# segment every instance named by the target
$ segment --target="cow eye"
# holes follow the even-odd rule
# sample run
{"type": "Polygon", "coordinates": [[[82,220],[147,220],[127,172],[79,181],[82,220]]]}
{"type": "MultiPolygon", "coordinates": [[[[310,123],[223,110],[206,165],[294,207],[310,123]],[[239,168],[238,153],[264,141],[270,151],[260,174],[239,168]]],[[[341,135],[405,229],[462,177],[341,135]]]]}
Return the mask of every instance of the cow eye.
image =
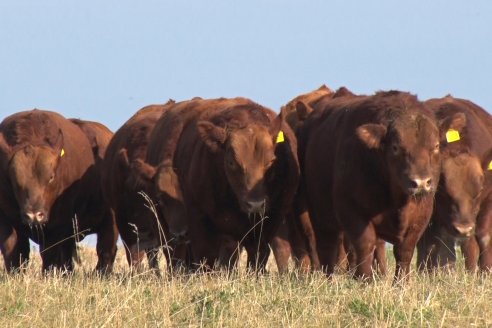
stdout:
{"type": "Polygon", "coordinates": [[[230,158],[227,158],[226,161],[226,165],[230,168],[232,169],[236,168],[236,164],[234,160],[230,158]]]}
{"type": "Polygon", "coordinates": [[[440,151],[440,145],[441,144],[437,143],[434,148],[434,152],[437,153],[440,151]]]}
{"type": "Polygon", "coordinates": [[[400,147],[396,144],[392,144],[391,148],[393,153],[393,154],[397,155],[400,151],[400,147]]]}
{"type": "Polygon", "coordinates": [[[55,174],[51,175],[49,180],[48,183],[52,183],[54,181],[55,175],[53,175],[55,174]]]}

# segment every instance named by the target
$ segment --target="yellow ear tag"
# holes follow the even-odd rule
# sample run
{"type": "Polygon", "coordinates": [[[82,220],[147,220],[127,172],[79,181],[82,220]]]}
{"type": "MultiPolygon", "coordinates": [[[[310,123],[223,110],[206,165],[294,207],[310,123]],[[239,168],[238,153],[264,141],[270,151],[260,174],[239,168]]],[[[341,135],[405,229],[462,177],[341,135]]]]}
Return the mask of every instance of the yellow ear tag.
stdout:
{"type": "Polygon", "coordinates": [[[449,129],[446,133],[446,139],[448,143],[450,143],[455,142],[460,140],[460,135],[458,131],[453,129],[449,129]]]}
{"type": "Polygon", "coordinates": [[[492,161],[490,161],[488,165],[487,170],[492,170],[492,161]]]}
{"type": "Polygon", "coordinates": [[[62,148],[60,153],[60,157],[63,157],[65,153],[64,149],[62,148]]]}
{"type": "Polygon", "coordinates": [[[278,134],[276,139],[276,143],[281,143],[285,141],[284,136],[284,134],[282,130],[280,130],[278,134]]]}

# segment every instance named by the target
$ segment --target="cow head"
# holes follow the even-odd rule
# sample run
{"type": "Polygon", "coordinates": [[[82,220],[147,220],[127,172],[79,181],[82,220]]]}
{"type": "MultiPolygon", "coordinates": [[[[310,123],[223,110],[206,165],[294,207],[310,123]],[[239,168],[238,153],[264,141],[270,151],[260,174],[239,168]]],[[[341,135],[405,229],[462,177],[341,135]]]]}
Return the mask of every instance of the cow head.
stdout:
{"type": "Polygon", "coordinates": [[[436,197],[436,202],[437,206],[434,215],[434,219],[450,234],[455,237],[469,237],[473,232],[480,207],[480,197],[484,184],[484,173],[480,159],[475,155],[469,152],[461,139],[464,134],[464,129],[467,123],[466,116],[461,112],[457,112],[452,115],[447,115],[440,122],[442,153],[442,166],[441,179],[436,197]]]}
{"type": "Polygon", "coordinates": [[[55,141],[49,141],[49,145],[38,146],[28,145],[17,150],[13,155],[9,163],[9,176],[14,193],[18,203],[23,222],[29,225],[41,225],[48,222],[50,210],[58,194],[57,179],[57,170],[60,161],[64,155],[63,142],[63,136],[60,132],[55,141]]]}
{"type": "Polygon", "coordinates": [[[325,85],[321,85],[319,88],[308,93],[298,96],[292,100],[284,106],[282,106],[281,111],[285,120],[290,127],[295,131],[300,122],[304,120],[306,115],[302,116],[299,112],[298,105],[300,102],[303,109],[310,111],[312,110],[309,104],[313,103],[325,96],[329,96],[333,95],[333,91],[325,85]]]}
{"type": "Polygon", "coordinates": [[[455,237],[468,237],[472,234],[475,224],[477,215],[480,208],[480,197],[484,184],[484,175],[480,161],[477,157],[468,153],[462,153],[455,156],[443,156],[441,179],[436,197],[436,208],[434,214],[435,220],[450,234],[455,237]]]}
{"type": "Polygon", "coordinates": [[[275,142],[283,142],[283,132],[279,131],[282,118],[278,116],[269,128],[259,124],[250,124],[240,128],[226,129],[208,121],[202,121],[198,123],[198,129],[202,139],[212,152],[219,153],[227,180],[237,199],[242,211],[249,214],[262,213],[266,210],[267,203],[266,174],[275,161],[275,142]]]}
{"type": "Polygon", "coordinates": [[[434,193],[439,179],[440,165],[440,155],[439,132],[437,126],[430,118],[415,111],[401,112],[387,125],[370,123],[359,126],[356,131],[358,136],[366,146],[372,149],[379,149],[384,155],[390,184],[394,190],[398,190],[408,196],[416,197],[434,193]]]}
{"type": "Polygon", "coordinates": [[[135,185],[145,185],[150,186],[154,189],[155,195],[158,201],[161,212],[168,226],[169,231],[173,239],[173,242],[178,244],[188,242],[188,222],[186,218],[186,213],[184,203],[178,178],[173,168],[169,165],[164,164],[155,167],[147,163],[140,159],[136,159],[131,164],[132,177],[129,179],[138,180],[138,183],[132,183],[135,185]]]}

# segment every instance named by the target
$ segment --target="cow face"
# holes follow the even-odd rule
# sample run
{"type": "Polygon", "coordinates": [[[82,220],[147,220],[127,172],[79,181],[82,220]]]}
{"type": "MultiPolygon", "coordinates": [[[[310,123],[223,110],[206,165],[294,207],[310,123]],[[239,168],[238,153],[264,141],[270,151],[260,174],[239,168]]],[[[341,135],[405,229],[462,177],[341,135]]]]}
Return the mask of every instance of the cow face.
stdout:
{"type": "Polygon", "coordinates": [[[211,149],[222,153],[224,171],[229,184],[235,195],[243,211],[247,213],[261,213],[265,211],[267,203],[267,199],[265,175],[274,162],[275,158],[274,137],[267,127],[252,124],[246,127],[228,131],[209,122],[199,122],[199,128],[202,139],[211,149]]]}
{"type": "Polygon", "coordinates": [[[437,126],[428,117],[415,113],[405,113],[394,119],[388,127],[380,124],[366,124],[357,128],[357,135],[368,147],[381,150],[384,155],[389,176],[390,183],[394,189],[398,190],[411,197],[423,196],[435,192],[439,178],[440,166],[439,132],[437,126]]]}
{"type": "Polygon", "coordinates": [[[137,186],[145,190],[154,189],[157,200],[164,219],[175,244],[188,243],[188,224],[186,216],[186,211],[178,177],[172,167],[167,165],[162,165],[155,167],[147,163],[140,159],[136,159],[131,163],[129,162],[126,149],[121,149],[120,154],[122,157],[122,163],[128,167],[132,171],[127,180],[127,184],[133,188],[137,186]]]}
{"type": "Polygon", "coordinates": [[[163,215],[168,225],[169,230],[176,244],[187,243],[188,241],[188,222],[186,216],[186,211],[178,177],[171,166],[161,166],[158,169],[154,178],[156,190],[156,195],[163,215]]]}
{"type": "Polygon", "coordinates": [[[445,156],[442,163],[442,170],[441,179],[436,197],[436,201],[437,207],[434,215],[439,224],[445,228],[448,233],[455,237],[469,237],[473,231],[480,206],[480,197],[484,184],[484,174],[479,159],[475,156],[465,153],[454,156],[445,156]]]}
{"type": "Polygon", "coordinates": [[[50,209],[56,198],[56,175],[62,149],[56,149],[49,147],[37,147],[29,145],[15,152],[9,164],[9,175],[13,190],[18,203],[23,222],[29,225],[37,225],[46,223],[48,221],[50,209]]]}

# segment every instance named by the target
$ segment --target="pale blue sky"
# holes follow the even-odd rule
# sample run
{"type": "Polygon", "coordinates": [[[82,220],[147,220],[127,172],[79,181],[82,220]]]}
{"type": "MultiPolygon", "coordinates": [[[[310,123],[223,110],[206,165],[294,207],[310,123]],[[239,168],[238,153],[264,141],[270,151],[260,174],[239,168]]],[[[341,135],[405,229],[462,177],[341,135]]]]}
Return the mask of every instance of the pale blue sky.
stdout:
{"type": "Polygon", "coordinates": [[[246,96],[275,110],[295,96],[325,83],[333,88],[344,85],[358,93],[371,93],[377,90],[393,88],[411,91],[423,99],[450,94],[471,99],[492,112],[492,1],[435,0],[401,1],[390,0],[376,1],[288,1],[190,1],[106,0],[102,1],[32,0],[17,0],[0,2],[0,119],[14,112],[35,107],[56,110],[67,116],[100,121],[115,130],[138,109],[147,104],[165,102],[169,97],[180,101],[193,97],[246,96]]]}

